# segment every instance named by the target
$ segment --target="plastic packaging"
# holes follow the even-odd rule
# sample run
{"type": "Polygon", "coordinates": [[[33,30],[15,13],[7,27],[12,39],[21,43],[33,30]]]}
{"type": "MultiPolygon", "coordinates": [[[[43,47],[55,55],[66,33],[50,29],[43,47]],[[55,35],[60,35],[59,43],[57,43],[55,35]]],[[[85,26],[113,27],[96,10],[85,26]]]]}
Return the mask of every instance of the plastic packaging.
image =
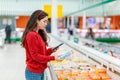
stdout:
{"type": "Polygon", "coordinates": [[[69,51],[67,52],[61,56],[61,59],[64,59],[72,54],[72,51],[69,51]]]}

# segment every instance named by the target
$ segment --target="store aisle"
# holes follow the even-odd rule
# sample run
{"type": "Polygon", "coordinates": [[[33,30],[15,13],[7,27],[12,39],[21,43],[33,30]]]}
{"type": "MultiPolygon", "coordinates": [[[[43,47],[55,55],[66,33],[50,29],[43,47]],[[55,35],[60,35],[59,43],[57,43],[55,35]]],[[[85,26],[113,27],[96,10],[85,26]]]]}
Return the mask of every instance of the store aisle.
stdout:
{"type": "Polygon", "coordinates": [[[25,80],[24,76],[25,62],[25,55],[24,50],[20,45],[19,43],[15,44],[9,44],[5,45],[5,48],[4,49],[0,49],[0,80],[25,80]]]}

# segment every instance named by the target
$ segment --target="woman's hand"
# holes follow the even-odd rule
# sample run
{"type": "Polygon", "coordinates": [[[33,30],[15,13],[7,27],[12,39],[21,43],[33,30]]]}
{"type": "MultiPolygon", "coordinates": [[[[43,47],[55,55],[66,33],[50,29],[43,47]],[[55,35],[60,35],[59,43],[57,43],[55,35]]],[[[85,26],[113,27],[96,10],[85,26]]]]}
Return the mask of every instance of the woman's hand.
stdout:
{"type": "Polygon", "coordinates": [[[52,48],[54,53],[55,52],[58,50],[58,48],[54,48],[56,49],[52,48]]]}
{"type": "Polygon", "coordinates": [[[55,60],[60,61],[64,60],[63,59],[62,60],[60,56],[55,56],[55,60]]]}

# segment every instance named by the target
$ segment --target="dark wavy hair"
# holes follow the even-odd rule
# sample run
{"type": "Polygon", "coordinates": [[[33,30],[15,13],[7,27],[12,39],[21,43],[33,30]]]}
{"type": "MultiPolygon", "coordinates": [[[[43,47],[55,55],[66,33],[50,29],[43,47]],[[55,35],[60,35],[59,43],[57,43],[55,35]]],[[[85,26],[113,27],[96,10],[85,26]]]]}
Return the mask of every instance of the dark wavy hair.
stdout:
{"type": "MultiPolygon", "coordinates": [[[[24,43],[26,36],[29,31],[34,31],[37,27],[37,20],[40,20],[46,17],[47,15],[48,17],[48,14],[41,10],[37,10],[33,12],[29,20],[28,21],[28,22],[22,36],[21,41],[21,46],[25,47],[24,46],[24,43]]],[[[47,45],[48,45],[47,40],[47,35],[45,31],[43,30],[39,30],[38,32],[40,36],[41,36],[43,40],[46,44],[47,45]]]]}

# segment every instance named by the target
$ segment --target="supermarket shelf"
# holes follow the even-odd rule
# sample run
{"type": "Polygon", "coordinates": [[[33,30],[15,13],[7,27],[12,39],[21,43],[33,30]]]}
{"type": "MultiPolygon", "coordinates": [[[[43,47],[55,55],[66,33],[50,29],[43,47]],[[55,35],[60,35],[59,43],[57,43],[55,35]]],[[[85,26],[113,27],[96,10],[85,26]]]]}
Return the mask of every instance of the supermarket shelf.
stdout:
{"type": "Polygon", "coordinates": [[[58,80],[57,76],[54,71],[50,63],[48,63],[48,67],[51,78],[52,79],[48,78],[48,80],[58,80]]]}
{"type": "Polygon", "coordinates": [[[0,48],[3,48],[4,46],[4,37],[5,39],[4,29],[1,29],[0,32],[0,48]]]}
{"type": "Polygon", "coordinates": [[[52,68],[48,62],[48,67],[45,71],[44,76],[44,80],[58,80],[54,77],[57,77],[52,75],[55,75],[52,69],[52,68]]]}
{"type": "Polygon", "coordinates": [[[61,41],[62,42],[63,42],[70,46],[74,49],[78,51],[83,53],[83,54],[97,62],[102,65],[107,67],[108,70],[111,69],[119,74],[120,74],[120,67],[119,69],[120,65],[120,60],[118,59],[116,59],[106,54],[101,54],[101,52],[100,52],[88,47],[81,44],[81,45],[76,44],[70,41],[66,40],[63,41],[62,38],[57,37],[59,36],[53,36],[52,34],[53,37],[61,41]]]}
{"type": "Polygon", "coordinates": [[[120,39],[118,38],[96,38],[96,41],[103,42],[112,43],[116,43],[120,42],[120,39]]]}

